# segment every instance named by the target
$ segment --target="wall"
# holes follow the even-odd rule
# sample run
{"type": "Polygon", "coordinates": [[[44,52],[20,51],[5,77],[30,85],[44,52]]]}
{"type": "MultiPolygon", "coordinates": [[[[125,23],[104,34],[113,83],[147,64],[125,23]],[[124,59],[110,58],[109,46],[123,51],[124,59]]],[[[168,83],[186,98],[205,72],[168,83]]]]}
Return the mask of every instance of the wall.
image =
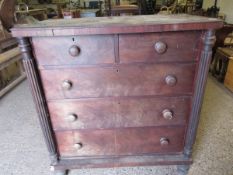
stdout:
{"type": "MultiPolygon", "coordinates": [[[[220,13],[222,13],[226,14],[226,22],[229,23],[233,24],[233,0],[218,0],[218,2],[217,6],[220,7],[220,13]]],[[[203,4],[203,8],[206,9],[209,7],[213,6],[214,4],[214,0],[204,0],[203,4]]]]}

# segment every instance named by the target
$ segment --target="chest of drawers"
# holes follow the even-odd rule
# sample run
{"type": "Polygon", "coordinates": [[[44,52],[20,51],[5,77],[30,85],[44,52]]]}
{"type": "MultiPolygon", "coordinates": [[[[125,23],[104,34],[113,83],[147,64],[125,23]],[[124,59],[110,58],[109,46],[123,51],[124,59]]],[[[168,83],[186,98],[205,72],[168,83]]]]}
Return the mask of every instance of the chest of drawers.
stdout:
{"type": "Polygon", "coordinates": [[[64,175],[68,169],[83,168],[155,165],[178,165],[179,174],[186,174],[192,161],[191,154],[198,124],[200,110],[211,54],[211,49],[215,41],[214,30],[222,26],[222,22],[218,20],[184,15],[174,16],[153,16],[109,17],[83,19],[46,21],[33,24],[15,26],[12,30],[13,35],[18,37],[19,43],[24,59],[24,64],[36,106],[39,118],[51,158],[51,170],[58,175],[64,175]]]}

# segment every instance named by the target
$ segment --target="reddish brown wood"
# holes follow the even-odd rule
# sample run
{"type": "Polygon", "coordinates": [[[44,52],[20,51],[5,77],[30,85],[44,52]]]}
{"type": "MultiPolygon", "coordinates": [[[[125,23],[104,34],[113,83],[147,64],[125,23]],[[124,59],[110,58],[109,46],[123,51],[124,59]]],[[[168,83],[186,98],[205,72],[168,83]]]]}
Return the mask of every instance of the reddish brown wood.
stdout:
{"type": "Polygon", "coordinates": [[[43,70],[40,71],[42,80],[44,87],[47,99],[81,98],[88,97],[99,97],[122,96],[131,96],[154,95],[178,95],[182,94],[191,95],[193,90],[194,79],[196,64],[153,64],[149,65],[136,65],[113,67],[106,67],[102,68],[100,67],[71,69],[43,70]],[[170,86],[166,84],[165,79],[167,75],[173,75],[177,78],[177,82],[175,86],[170,86]],[[72,82],[72,88],[68,90],[62,88],[63,81],[65,81],[68,80],[72,82]]]}
{"type": "Polygon", "coordinates": [[[2,2],[1,0],[0,9],[0,15],[1,23],[6,30],[8,30],[13,27],[15,20],[15,11],[16,1],[12,0],[3,0],[2,2]]]}
{"type": "Polygon", "coordinates": [[[120,35],[119,40],[119,54],[121,63],[144,62],[165,62],[188,61],[197,61],[198,57],[197,57],[199,47],[200,37],[201,31],[190,31],[188,32],[167,32],[161,33],[139,34],[134,34],[120,35]],[[157,42],[163,42],[167,47],[164,53],[160,53],[156,50],[155,46],[157,42]]]}
{"type": "Polygon", "coordinates": [[[148,128],[137,128],[121,129],[117,130],[116,137],[116,150],[117,154],[122,155],[148,154],[159,153],[161,154],[166,153],[166,154],[173,153],[182,152],[183,148],[184,136],[185,127],[167,127],[161,128],[157,127],[150,127],[152,128],[146,127],[148,128]],[[166,145],[161,145],[160,140],[162,138],[166,138],[170,142],[166,145]]]}
{"type": "Polygon", "coordinates": [[[192,163],[192,159],[184,157],[183,154],[178,153],[176,154],[171,154],[167,155],[163,154],[162,155],[158,154],[146,154],[138,156],[137,155],[131,156],[133,155],[125,156],[106,156],[102,157],[98,156],[99,157],[71,157],[70,159],[66,158],[65,159],[61,159],[57,165],[55,165],[55,169],[63,169],[70,168],[68,169],[83,168],[96,168],[117,167],[123,167],[136,166],[140,166],[169,165],[188,165],[192,163]]]}
{"type": "Polygon", "coordinates": [[[151,153],[149,154],[158,153],[175,153],[183,151],[184,127],[168,127],[164,128],[150,127],[144,128],[124,128],[112,130],[86,130],[72,131],[56,132],[55,134],[57,138],[59,151],[62,157],[77,156],[93,156],[116,155],[133,155],[151,153]],[[160,139],[164,137],[169,140],[169,145],[160,145],[160,139]],[[82,148],[78,149],[74,145],[78,143],[82,144],[82,148]]]}
{"type": "Polygon", "coordinates": [[[141,12],[140,5],[128,5],[124,4],[124,5],[117,4],[115,5],[114,5],[110,8],[109,6],[110,15],[113,16],[119,16],[127,14],[130,15],[139,15],[141,12]]]}
{"type": "Polygon", "coordinates": [[[190,116],[190,120],[188,125],[186,137],[184,150],[184,154],[188,157],[191,157],[193,144],[194,144],[196,136],[198,124],[200,117],[200,115],[201,107],[203,99],[204,91],[206,84],[209,67],[212,55],[212,48],[216,40],[215,33],[213,30],[208,30],[210,31],[206,31],[202,37],[204,47],[203,48],[200,56],[199,69],[198,68],[196,77],[197,81],[195,85],[194,94],[191,112],[190,116]]]}
{"type": "MultiPolygon", "coordinates": [[[[48,37],[33,38],[32,41],[33,47],[37,49],[34,50],[37,61],[39,65],[67,65],[84,64],[115,63],[114,48],[114,36],[110,35],[105,35],[103,36],[82,36],[66,37],[46,38],[48,37]],[[74,46],[78,47],[79,51],[76,56],[72,56],[70,52],[72,47],[76,47],[74,46]]],[[[72,49],[73,53],[76,50],[72,49]]]]}
{"type": "Polygon", "coordinates": [[[52,121],[54,130],[73,129],[79,129],[102,128],[111,128],[115,126],[116,125],[115,121],[116,119],[116,105],[114,100],[98,99],[87,99],[82,100],[78,100],[60,101],[54,101],[48,102],[49,107],[52,121]],[[76,121],[72,122],[67,121],[67,118],[69,114],[76,114],[78,118],[77,119],[76,121]]]}
{"type": "Polygon", "coordinates": [[[54,137],[54,133],[51,128],[51,122],[49,116],[48,108],[46,102],[45,97],[40,79],[38,71],[36,68],[36,64],[34,58],[33,59],[32,49],[30,46],[29,39],[27,38],[18,38],[19,46],[20,49],[22,53],[24,66],[27,76],[31,91],[38,115],[38,117],[46,143],[50,157],[51,161],[51,165],[57,164],[58,160],[58,155],[56,141],[54,137]]]}
{"type": "Polygon", "coordinates": [[[115,151],[115,140],[114,136],[115,134],[114,130],[94,130],[92,131],[83,130],[79,131],[75,131],[55,132],[55,133],[58,143],[58,147],[60,154],[62,157],[67,156],[85,156],[112,155],[115,151]],[[76,143],[80,143],[83,145],[81,149],[76,149],[75,146],[76,143]]]}
{"type": "Polygon", "coordinates": [[[12,29],[12,34],[17,37],[24,36],[64,36],[85,35],[108,34],[136,33],[160,32],[171,31],[178,31],[197,30],[216,29],[222,27],[223,23],[222,21],[218,19],[202,17],[187,15],[159,15],[135,16],[113,17],[104,17],[92,18],[64,20],[52,20],[43,21],[36,23],[25,25],[19,25],[12,29]]]}
{"type": "Polygon", "coordinates": [[[74,100],[54,101],[50,101],[48,104],[54,129],[58,130],[71,129],[92,129],[127,127],[159,126],[181,125],[185,125],[187,121],[189,114],[190,106],[190,102],[191,102],[189,97],[171,97],[167,98],[165,97],[163,98],[126,98],[92,99],[74,100]],[[167,119],[163,117],[163,111],[166,109],[172,111],[173,119],[167,119]],[[77,114],[77,119],[74,121],[67,120],[70,114],[77,114]]]}
{"type": "Polygon", "coordinates": [[[52,168],[57,172],[64,174],[66,169],[71,168],[110,167],[146,165],[180,165],[178,169],[183,173],[188,171],[188,166],[191,162],[191,153],[196,134],[203,95],[211,52],[211,47],[215,38],[213,30],[222,27],[222,20],[183,15],[160,16],[152,15],[150,16],[102,18],[90,18],[70,20],[59,20],[47,21],[15,27],[12,31],[14,36],[32,37],[33,51],[34,55],[31,54],[28,40],[20,39],[22,51],[24,55],[25,63],[32,89],[37,90],[35,98],[45,136],[52,159],[52,168]],[[52,122],[52,128],[50,124],[50,118],[52,122]]]}

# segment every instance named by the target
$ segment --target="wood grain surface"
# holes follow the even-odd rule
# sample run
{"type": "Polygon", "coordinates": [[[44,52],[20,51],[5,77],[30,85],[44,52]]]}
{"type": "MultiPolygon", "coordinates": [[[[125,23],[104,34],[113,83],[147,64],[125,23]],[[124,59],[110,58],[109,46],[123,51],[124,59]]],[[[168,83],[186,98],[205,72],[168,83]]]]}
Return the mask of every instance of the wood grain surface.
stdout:
{"type": "Polygon", "coordinates": [[[48,20],[31,24],[16,25],[12,30],[13,37],[18,37],[25,66],[37,107],[41,126],[45,137],[51,159],[51,167],[56,173],[65,174],[66,170],[76,168],[109,167],[149,165],[182,165],[182,174],[186,174],[191,162],[192,149],[195,139],[211,53],[211,49],[215,41],[214,30],[223,27],[223,22],[218,19],[186,15],[148,15],[146,16],[104,17],[96,18],[86,18],[66,20],[62,19],[54,20],[48,20]],[[172,115],[172,120],[164,119],[164,109],[168,118],[172,115]]]}
{"type": "Polygon", "coordinates": [[[55,130],[85,129],[99,129],[108,128],[131,127],[156,126],[182,125],[186,125],[189,115],[191,100],[189,97],[173,97],[153,98],[112,98],[72,100],[52,101],[48,102],[52,123],[55,130]],[[162,112],[166,109],[171,111],[173,115],[173,119],[164,119],[162,112]],[[70,114],[74,114],[77,116],[77,120],[73,121],[66,121],[70,114]]]}
{"type": "Polygon", "coordinates": [[[41,36],[61,36],[84,35],[109,34],[134,33],[158,32],[173,31],[199,30],[211,29],[215,29],[219,28],[223,26],[223,22],[219,19],[211,18],[189,15],[179,14],[181,15],[151,15],[131,16],[109,17],[87,18],[83,18],[67,20],[62,19],[54,20],[48,20],[40,22],[29,24],[17,25],[12,29],[11,29],[13,36],[18,37],[41,36]]]}
{"type": "Polygon", "coordinates": [[[183,144],[184,134],[185,130],[184,127],[147,127],[145,128],[130,128],[110,130],[87,130],[71,131],[57,132],[55,133],[58,143],[59,152],[62,157],[79,156],[99,156],[122,155],[137,155],[150,153],[151,154],[159,153],[161,154],[176,153],[181,152],[183,148],[183,144]],[[167,145],[161,146],[160,141],[162,137],[169,139],[169,144],[167,145]],[[82,143],[82,148],[77,150],[73,145],[77,143],[82,143]]]}
{"type": "Polygon", "coordinates": [[[76,98],[99,97],[126,96],[137,96],[160,95],[192,95],[195,74],[196,64],[157,64],[143,65],[132,65],[112,67],[101,67],[60,69],[40,70],[40,72],[46,96],[48,100],[55,99],[71,99],[76,98]],[[177,85],[171,86],[166,84],[165,79],[168,75],[172,75],[176,77],[177,81],[177,85]],[[72,88],[69,90],[62,89],[62,83],[68,79],[72,84],[72,88]]]}
{"type": "Polygon", "coordinates": [[[139,34],[126,34],[128,35],[123,34],[119,36],[119,51],[120,63],[146,62],[164,62],[187,61],[197,61],[198,57],[198,49],[200,48],[200,44],[201,38],[200,39],[201,32],[197,31],[192,31],[190,32],[167,32],[161,33],[139,34]],[[166,44],[167,50],[162,54],[157,53],[154,47],[156,42],[162,42],[166,44]]]}
{"type": "Polygon", "coordinates": [[[32,41],[33,47],[37,49],[35,49],[35,54],[37,61],[39,65],[65,65],[88,64],[113,63],[115,62],[114,49],[114,37],[110,35],[96,36],[85,36],[63,37],[58,37],[54,38],[48,37],[33,38],[32,41]],[[74,57],[69,54],[69,49],[73,46],[77,46],[80,50],[80,54],[74,57]]]}

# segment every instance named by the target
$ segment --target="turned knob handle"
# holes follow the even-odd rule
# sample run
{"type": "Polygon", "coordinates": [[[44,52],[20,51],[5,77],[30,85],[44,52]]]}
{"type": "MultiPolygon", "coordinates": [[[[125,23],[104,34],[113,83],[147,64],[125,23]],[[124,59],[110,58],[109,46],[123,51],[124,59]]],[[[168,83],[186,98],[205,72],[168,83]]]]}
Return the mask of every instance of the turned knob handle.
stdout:
{"type": "Polygon", "coordinates": [[[83,144],[81,143],[75,143],[74,146],[75,149],[78,150],[82,148],[83,146],[83,144]]]}
{"type": "Polygon", "coordinates": [[[65,119],[67,120],[65,121],[72,122],[73,122],[77,120],[78,118],[79,117],[75,114],[68,114],[68,115],[65,119]]]}
{"type": "Polygon", "coordinates": [[[163,41],[159,41],[155,43],[154,47],[157,53],[162,54],[166,52],[167,48],[167,47],[166,43],[162,42],[163,41]]]}
{"type": "Polygon", "coordinates": [[[62,88],[66,90],[70,90],[72,87],[72,82],[69,80],[64,80],[62,84],[62,88]]]}
{"type": "Polygon", "coordinates": [[[169,139],[168,139],[164,137],[160,139],[160,143],[163,147],[164,146],[169,144],[169,139]]]}
{"type": "Polygon", "coordinates": [[[75,57],[79,55],[80,53],[80,48],[78,46],[74,45],[70,47],[69,50],[69,54],[73,57],[75,57]]]}
{"type": "Polygon", "coordinates": [[[173,114],[171,110],[167,109],[165,109],[165,111],[164,109],[162,113],[164,118],[168,120],[171,120],[173,118],[173,114]]]}
{"type": "Polygon", "coordinates": [[[172,75],[168,75],[167,77],[166,75],[165,81],[167,85],[172,86],[176,85],[177,81],[177,78],[176,77],[172,75]]]}

